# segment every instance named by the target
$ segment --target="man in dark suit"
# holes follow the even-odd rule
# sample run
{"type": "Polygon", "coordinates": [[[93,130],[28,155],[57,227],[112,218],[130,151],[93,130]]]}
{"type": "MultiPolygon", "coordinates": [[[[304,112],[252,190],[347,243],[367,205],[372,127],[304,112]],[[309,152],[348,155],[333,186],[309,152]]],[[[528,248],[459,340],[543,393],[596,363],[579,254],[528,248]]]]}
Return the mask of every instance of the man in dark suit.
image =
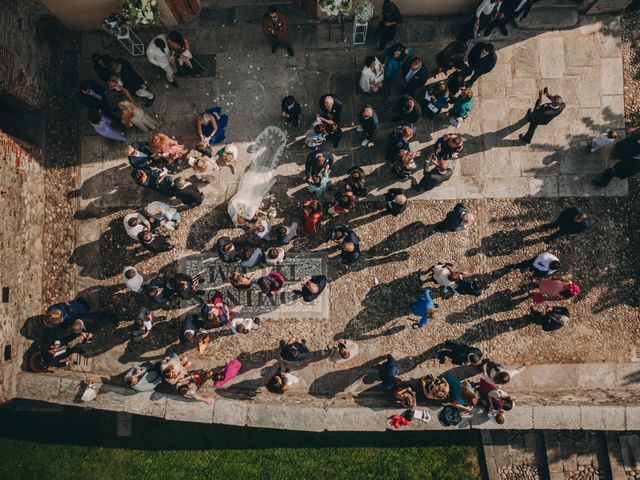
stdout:
{"type": "Polygon", "coordinates": [[[410,55],[403,64],[401,68],[401,74],[406,84],[405,89],[404,89],[409,95],[414,96],[417,89],[425,85],[429,77],[428,73],[420,58],[414,55],[410,55]]]}
{"type": "Polygon", "coordinates": [[[453,232],[467,229],[474,222],[474,216],[469,210],[467,206],[462,203],[458,203],[454,208],[454,209],[447,214],[444,220],[437,225],[438,230],[453,232]]]}
{"type": "Polygon", "coordinates": [[[496,14],[492,22],[487,27],[484,33],[486,36],[490,35],[494,28],[498,27],[504,36],[508,36],[507,23],[513,23],[521,15],[523,20],[526,18],[536,0],[503,0],[501,4],[500,9],[496,14]]]}
{"type": "Polygon", "coordinates": [[[186,205],[193,207],[201,205],[203,200],[203,194],[199,191],[198,187],[187,181],[181,177],[177,177],[174,181],[172,192],[174,196],[175,196],[186,205]]]}
{"type": "Polygon", "coordinates": [[[359,259],[360,255],[360,239],[352,229],[344,238],[342,242],[341,249],[340,257],[343,264],[350,264],[355,262],[359,259]]]}
{"type": "Polygon", "coordinates": [[[415,125],[422,115],[422,112],[420,107],[414,98],[409,95],[402,95],[398,101],[395,110],[399,115],[393,118],[394,121],[401,121],[405,124],[410,124],[415,131],[415,125]]]}
{"type": "Polygon", "coordinates": [[[185,316],[180,328],[179,335],[180,344],[187,349],[192,349],[200,347],[203,342],[205,342],[205,335],[203,332],[204,322],[199,318],[198,314],[190,314],[185,316]]]}
{"type": "Polygon", "coordinates": [[[227,263],[231,263],[237,261],[237,256],[239,252],[231,239],[227,236],[221,236],[216,242],[216,250],[221,260],[227,263]]]}
{"type": "Polygon", "coordinates": [[[470,51],[468,57],[469,68],[467,71],[467,75],[473,74],[470,79],[465,81],[466,88],[470,88],[479,77],[493,70],[497,62],[497,54],[496,56],[494,45],[490,43],[478,42],[470,51]]]}
{"type": "Polygon", "coordinates": [[[128,146],[127,153],[128,159],[131,166],[136,169],[151,168],[152,154],[148,142],[133,142],[128,146]]]}
{"type": "Polygon", "coordinates": [[[359,117],[359,122],[360,126],[355,129],[359,132],[364,132],[366,136],[360,145],[364,146],[368,146],[375,136],[379,125],[379,120],[377,115],[373,109],[370,105],[366,105],[360,112],[359,117]]]}
{"type": "Polygon", "coordinates": [[[439,363],[444,364],[447,357],[450,358],[453,364],[463,366],[476,365],[480,364],[484,353],[478,348],[462,344],[447,340],[444,344],[445,349],[439,351],[438,353],[439,363]]]}
{"type": "Polygon", "coordinates": [[[170,244],[165,236],[159,234],[155,234],[148,230],[143,231],[138,234],[138,239],[141,245],[146,249],[154,253],[158,253],[165,252],[172,250],[175,246],[170,244]]]}
{"type": "Polygon", "coordinates": [[[446,159],[441,159],[436,162],[432,160],[426,163],[423,171],[424,175],[419,183],[412,179],[413,188],[418,191],[422,192],[430,190],[440,185],[451,178],[453,174],[452,168],[448,168],[448,163],[446,159]],[[431,170],[426,170],[430,165],[434,165],[431,170]]]}
{"type": "Polygon", "coordinates": [[[118,109],[109,105],[107,97],[107,92],[105,88],[93,80],[88,79],[80,83],[78,95],[79,101],[90,110],[95,109],[100,110],[110,117],[113,117],[113,113],[118,111],[118,109]]]}
{"type": "Polygon", "coordinates": [[[327,94],[320,97],[319,103],[319,107],[322,117],[333,121],[339,124],[341,120],[341,113],[343,108],[343,104],[336,94],[327,94]]]}
{"type": "Polygon", "coordinates": [[[538,97],[533,110],[528,110],[527,114],[527,118],[529,121],[529,128],[525,134],[520,134],[519,137],[524,143],[529,144],[538,125],[547,125],[565,109],[565,104],[559,95],[550,95],[548,89],[546,88],[543,90],[539,90],[538,97]],[[551,102],[549,103],[541,104],[544,94],[551,102]]]}
{"type": "Polygon", "coordinates": [[[403,189],[397,188],[391,188],[384,194],[385,202],[386,202],[384,207],[387,213],[397,217],[406,210],[407,199],[403,189]]]}
{"type": "Polygon", "coordinates": [[[309,181],[313,176],[320,175],[324,170],[328,170],[330,172],[334,162],[333,154],[328,151],[329,150],[316,150],[309,153],[305,163],[305,181],[309,181]]]}

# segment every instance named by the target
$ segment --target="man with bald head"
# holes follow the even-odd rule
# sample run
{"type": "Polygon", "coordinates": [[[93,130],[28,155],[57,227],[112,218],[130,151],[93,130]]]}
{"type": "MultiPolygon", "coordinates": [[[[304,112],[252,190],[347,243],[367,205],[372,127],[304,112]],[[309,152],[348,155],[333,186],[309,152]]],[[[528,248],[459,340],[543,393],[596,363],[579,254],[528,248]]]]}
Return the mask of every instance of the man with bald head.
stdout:
{"type": "Polygon", "coordinates": [[[451,178],[453,174],[452,169],[448,167],[448,161],[445,159],[441,159],[437,160],[434,158],[428,162],[425,162],[425,167],[423,171],[424,175],[420,182],[412,180],[412,184],[414,189],[420,192],[428,191],[440,185],[451,178]],[[430,165],[434,165],[431,170],[427,170],[430,165]]]}
{"type": "Polygon", "coordinates": [[[373,146],[372,141],[377,131],[379,123],[378,116],[370,105],[365,105],[360,112],[359,119],[360,126],[355,130],[365,133],[365,139],[361,143],[362,147],[369,146],[373,146]]]}
{"type": "Polygon", "coordinates": [[[305,164],[305,182],[309,182],[312,177],[316,176],[320,176],[325,172],[330,173],[334,160],[333,154],[327,150],[322,149],[313,151],[308,155],[305,164]]]}
{"type": "Polygon", "coordinates": [[[532,111],[530,108],[527,112],[527,120],[529,120],[529,127],[526,133],[519,135],[520,140],[527,144],[531,143],[534,132],[539,125],[547,125],[565,109],[565,104],[559,95],[550,95],[548,88],[538,91],[538,98],[532,111]],[[543,96],[546,96],[550,101],[550,103],[541,104],[543,96]]]}
{"type": "Polygon", "coordinates": [[[293,293],[301,296],[305,302],[310,302],[316,299],[322,292],[325,288],[327,283],[327,278],[323,275],[319,275],[317,276],[305,277],[300,281],[300,290],[293,290],[293,293]]]}
{"type": "Polygon", "coordinates": [[[319,107],[322,117],[333,121],[339,124],[341,121],[341,114],[343,107],[341,100],[334,94],[327,94],[320,97],[319,103],[319,107]]]}
{"type": "Polygon", "coordinates": [[[384,207],[387,213],[397,217],[406,210],[407,199],[403,189],[397,188],[391,188],[385,193],[384,197],[386,202],[384,207]]]}
{"type": "Polygon", "coordinates": [[[473,214],[469,210],[467,206],[462,203],[458,203],[453,210],[448,213],[443,221],[438,224],[437,228],[442,231],[454,232],[464,230],[470,228],[475,218],[473,214]]]}
{"type": "Polygon", "coordinates": [[[356,234],[348,225],[340,225],[334,229],[330,237],[331,240],[341,243],[341,251],[340,258],[342,259],[342,263],[349,264],[357,261],[360,255],[359,237],[356,234]]]}

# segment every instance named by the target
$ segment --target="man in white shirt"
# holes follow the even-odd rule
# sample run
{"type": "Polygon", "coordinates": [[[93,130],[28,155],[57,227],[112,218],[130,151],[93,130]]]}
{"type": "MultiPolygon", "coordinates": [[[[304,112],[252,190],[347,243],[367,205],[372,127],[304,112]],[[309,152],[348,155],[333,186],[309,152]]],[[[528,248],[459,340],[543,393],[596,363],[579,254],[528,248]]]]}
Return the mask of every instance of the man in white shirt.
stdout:
{"type": "Polygon", "coordinates": [[[169,48],[166,35],[164,34],[160,34],[153,38],[149,44],[146,51],[146,55],[149,62],[157,66],[165,71],[167,81],[174,87],[178,87],[178,85],[174,78],[174,75],[177,71],[173,54],[169,48]]]}
{"type": "Polygon", "coordinates": [[[146,230],[151,230],[151,226],[149,221],[141,214],[136,212],[126,215],[123,220],[124,227],[126,232],[129,237],[138,242],[138,235],[142,232],[146,230]]]}
{"type": "Polygon", "coordinates": [[[130,266],[126,266],[123,271],[125,281],[125,285],[127,288],[135,293],[141,293],[143,289],[144,282],[144,278],[134,267],[130,266]]]}
{"type": "Polygon", "coordinates": [[[231,331],[235,334],[247,334],[256,326],[257,326],[261,323],[259,318],[254,319],[250,318],[233,318],[230,325],[231,331]]]}
{"type": "Polygon", "coordinates": [[[548,252],[543,252],[535,258],[531,267],[531,270],[536,278],[543,278],[551,275],[556,272],[560,265],[559,258],[548,252]]]}

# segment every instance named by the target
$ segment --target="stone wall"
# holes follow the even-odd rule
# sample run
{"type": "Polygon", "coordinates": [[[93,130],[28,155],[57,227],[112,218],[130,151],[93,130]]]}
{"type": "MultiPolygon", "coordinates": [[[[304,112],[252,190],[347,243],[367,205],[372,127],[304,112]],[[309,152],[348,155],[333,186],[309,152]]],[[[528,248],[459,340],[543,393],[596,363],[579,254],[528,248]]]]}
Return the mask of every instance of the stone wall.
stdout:
{"type": "MultiPolygon", "coordinates": [[[[45,196],[44,152],[0,132],[0,249],[2,256],[0,263],[0,286],[4,292],[0,309],[0,403],[15,394],[15,376],[20,367],[27,340],[19,334],[26,318],[41,312],[42,245],[45,196]]],[[[4,0],[2,4],[2,14],[0,18],[0,91],[34,108],[43,108],[47,101],[47,68],[49,61],[48,48],[42,46],[37,39],[35,21],[42,11],[38,2],[31,0],[4,0]]]]}

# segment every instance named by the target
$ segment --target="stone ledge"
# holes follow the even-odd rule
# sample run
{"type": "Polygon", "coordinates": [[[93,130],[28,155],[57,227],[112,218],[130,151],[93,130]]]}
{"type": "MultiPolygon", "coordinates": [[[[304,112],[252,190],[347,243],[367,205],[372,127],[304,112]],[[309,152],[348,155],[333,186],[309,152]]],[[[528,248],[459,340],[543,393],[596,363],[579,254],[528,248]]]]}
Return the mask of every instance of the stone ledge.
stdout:
{"type": "MultiPolygon", "coordinates": [[[[139,392],[112,385],[98,385],[98,397],[90,403],[80,403],[76,401],[82,379],[56,377],[52,375],[21,372],[17,377],[17,397],[31,400],[149,416],[171,420],[204,423],[215,423],[238,426],[319,432],[324,431],[383,431],[389,428],[389,417],[405,410],[399,407],[375,409],[357,406],[304,406],[296,404],[267,404],[216,397],[212,405],[186,399],[177,395],[154,392],[139,392]]],[[[501,426],[487,420],[486,413],[478,414],[471,418],[465,418],[455,429],[508,430],[584,430],[627,431],[640,430],[640,405],[533,405],[519,403],[514,410],[508,413],[505,425],[501,426]]],[[[419,405],[418,409],[429,411],[433,421],[427,423],[416,421],[400,430],[404,431],[427,430],[448,430],[438,420],[439,408],[427,407],[419,405]]],[[[606,373],[604,368],[599,374],[606,373]]]]}

